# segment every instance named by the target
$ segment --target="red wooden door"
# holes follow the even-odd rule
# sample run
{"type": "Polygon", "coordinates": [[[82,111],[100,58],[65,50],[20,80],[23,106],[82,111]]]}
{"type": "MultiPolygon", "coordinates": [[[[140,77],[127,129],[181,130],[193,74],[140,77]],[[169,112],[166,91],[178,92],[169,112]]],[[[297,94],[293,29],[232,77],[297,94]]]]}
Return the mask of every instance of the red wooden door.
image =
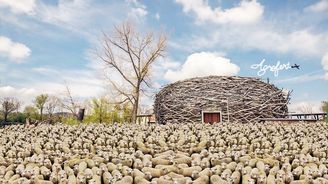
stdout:
{"type": "Polygon", "coordinates": [[[218,113],[212,113],[212,122],[214,123],[215,122],[219,122],[219,118],[218,113]]]}
{"type": "Polygon", "coordinates": [[[220,114],[221,113],[204,113],[203,115],[203,119],[204,123],[212,123],[216,122],[216,123],[221,121],[220,114]]]}
{"type": "Polygon", "coordinates": [[[208,113],[204,113],[203,117],[204,115],[204,123],[209,123],[210,121],[210,114],[208,113]]]}

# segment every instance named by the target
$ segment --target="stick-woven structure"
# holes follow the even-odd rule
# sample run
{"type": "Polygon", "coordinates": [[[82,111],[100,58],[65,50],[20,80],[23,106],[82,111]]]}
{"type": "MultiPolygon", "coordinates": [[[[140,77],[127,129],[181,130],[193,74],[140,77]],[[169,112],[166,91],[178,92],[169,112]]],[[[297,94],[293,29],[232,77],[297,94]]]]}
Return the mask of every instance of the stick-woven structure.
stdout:
{"type": "Polygon", "coordinates": [[[156,94],[154,108],[157,122],[161,124],[172,123],[202,122],[202,111],[221,111],[223,122],[227,122],[229,113],[229,121],[245,123],[250,122],[256,122],[260,120],[260,118],[284,118],[288,113],[287,105],[290,99],[290,93],[278,88],[271,84],[264,82],[260,78],[246,77],[240,77],[234,76],[230,77],[222,76],[210,76],[206,77],[198,77],[176,82],[163,87],[160,92],[156,94]]]}

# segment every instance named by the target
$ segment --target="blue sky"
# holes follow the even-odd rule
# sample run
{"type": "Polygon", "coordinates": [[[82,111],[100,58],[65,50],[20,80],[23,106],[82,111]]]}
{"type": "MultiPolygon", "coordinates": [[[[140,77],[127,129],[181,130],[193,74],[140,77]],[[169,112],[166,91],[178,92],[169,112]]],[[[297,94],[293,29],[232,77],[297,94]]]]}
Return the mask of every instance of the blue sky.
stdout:
{"type": "MultiPolygon", "coordinates": [[[[321,101],[328,99],[328,0],[290,0],[280,1],[266,0],[258,1],[216,0],[212,1],[198,0],[155,0],[151,1],[131,0],[122,1],[88,0],[0,0],[0,96],[17,96],[27,106],[38,93],[47,93],[61,95],[65,90],[65,84],[70,86],[73,94],[78,98],[98,97],[109,92],[108,86],[103,79],[99,63],[93,53],[95,49],[99,47],[102,31],[110,33],[113,26],[128,20],[134,23],[140,32],[155,31],[162,31],[168,34],[168,47],[164,58],[160,59],[153,68],[153,79],[155,90],[168,83],[185,78],[210,74],[215,75],[229,75],[252,76],[257,77],[257,70],[251,69],[252,65],[260,63],[265,58],[265,65],[275,65],[279,61],[283,64],[301,64],[301,70],[291,69],[280,71],[278,76],[274,76],[269,70],[260,78],[270,78],[271,82],[281,88],[293,90],[292,97],[291,111],[298,111],[306,106],[313,106],[313,111],[317,111],[321,101]]],[[[145,96],[142,103],[148,107],[152,102],[151,98],[145,96]]]]}

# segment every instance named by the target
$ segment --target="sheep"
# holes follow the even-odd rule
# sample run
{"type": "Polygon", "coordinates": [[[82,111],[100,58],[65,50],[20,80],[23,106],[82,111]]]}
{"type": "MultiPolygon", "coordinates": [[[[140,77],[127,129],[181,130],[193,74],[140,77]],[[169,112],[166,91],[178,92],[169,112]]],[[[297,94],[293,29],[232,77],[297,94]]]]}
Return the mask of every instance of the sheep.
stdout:
{"type": "Polygon", "coordinates": [[[251,157],[248,155],[243,156],[239,157],[238,161],[239,159],[239,162],[244,163],[244,164],[250,160],[251,160],[251,157]]]}
{"type": "Polygon", "coordinates": [[[196,170],[192,172],[191,178],[192,177],[194,179],[196,179],[201,176],[209,176],[209,178],[212,174],[212,173],[211,169],[207,168],[205,169],[200,172],[196,170]]]}
{"type": "Polygon", "coordinates": [[[103,176],[103,178],[104,184],[108,184],[112,183],[113,179],[113,178],[110,172],[106,171],[107,172],[104,172],[102,176],[103,176]]]}
{"type": "Polygon", "coordinates": [[[137,184],[150,184],[150,182],[143,177],[138,176],[134,178],[134,183],[137,184]]]}
{"type": "Polygon", "coordinates": [[[8,182],[12,182],[20,178],[20,174],[16,174],[12,176],[8,181],[8,182]]]}
{"type": "Polygon", "coordinates": [[[113,172],[112,171],[117,169],[117,165],[114,164],[110,162],[111,163],[107,163],[107,168],[109,172],[113,172]]]}
{"type": "Polygon", "coordinates": [[[77,184],[86,184],[86,177],[84,173],[83,172],[79,172],[77,175],[77,184]]]}
{"type": "Polygon", "coordinates": [[[101,176],[94,174],[96,175],[93,175],[92,179],[88,180],[88,183],[91,184],[101,184],[101,176]]]}
{"type": "Polygon", "coordinates": [[[156,165],[155,167],[156,169],[160,169],[165,168],[170,174],[171,172],[178,173],[179,172],[179,168],[175,165],[156,165]]]}
{"type": "Polygon", "coordinates": [[[247,175],[243,175],[242,178],[242,184],[246,184],[255,183],[254,178],[253,180],[249,174],[245,174],[247,175]]]}
{"type": "Polygon", "coordinates": [[[292,173],[293,172],[288,171],[286,174],[285,181],[286,183],[290,183],[290,182],[294,181],[294,177],[292,173]]]}
{"type": "Polygon", "coordinates": [[[172,183],[172,179],[171,181],[170,179],[165,177],[166,176],[161,176],[163,177],[155,178],[153,179],[151,183],[162,184],[171,184],[172,183]]]}
{"type": "Polygon", "coordinates": [[[143,153],[147,154],[152,152],[152,150],[151,149],[146,147],[144,143],[141,141],[136,141],[136,144],[139,150],[143,152],[141,153],[143,153]]]}
{"type": "Polygon", "coordinates": [[[111,173],[115,181],[116,180],[121,180],[119,179],[123,178],[123,176],[121,172],[118,170],[116,169],[111,172],[111,173]]]}
{"type": "Polygon", "coordinates": [[[208,141],[209,140],[202,140],[201,143],[200,141],[196,147],[192,147],[190,151],[193,153],[197,153],[201,152],[201,150],[205,149],[207,145],[208,141]]]}
{"type": "Polygon", "coordinates": [[[159,126],[155,125],[138,127],[133,125],[85,125],[78,127],[73,127],[61,125],[33,127],[33,132],[29,129],[21,130],[19,126],[11,126],[7,129],[0,129],[5,138],[1,137],[0,148],[0,178],[4,178],[6,173],[11,181],[18,181],[19,177],[26,177],[25,181],[52,181],[58,183],[68,183],[70,177],[78,183],[97,183],[97,176],[102,176],[102,180],[111,183],[121,180],[125,176],[132,176],[134,180],[143,178],[148,182],[157,180],[151,171],[142,171],[143,167],[167,171],[156,175],[171,182],[180,183],[198,179],[203,175],[209,176],[216,175],[227,182],[234,183],[238,182],[238,174],[251,177],[250,182],[265,183],[275,182],[286,183],[301,180],[309,182],[319,182],[328,178],[327,169],[328,159],[325,158],[327,154],[327,139],[328,135],[324,130],[323,125],[315,124],[315,126],[305,124],[285,125],[273,124],[249,126],[231,123],[226,125],[218,124],[213,126],[188,124],[184,125],[171,125],[159,126]],[[192,171],[187,169],[199,166],[201,170],[192,171]],[[81,177],[85,177],[85,181],[78,182],[81,177]],[[149,150],[138,150],[140,146],[149,150]]]}
{"type": "Polygon", "coordinates": [[[230,171],[235,171],[236,167],[237,167],[237,163],[235,162],[229,162],[231,163],[227,164],[226,168],[232,170],[230,171]]]}
{"type": "Polygon", "coordinates": [[[10,170],[9,171],[8,170],[4,176],[4,179],[7,180],[8,180],[15,174],[14,171],[10,170]]]}
{"type": "Polygon", "coordinates": [[[133,184],[133,178],[130,176],[126,176],[124,177],[120,180],[115,183],[117,184],[133,184]]]}
{"type": "MultiPolygon", "coordinates": [[[[54,184],[50,181],[42,180],[40,179],[36,179],[34,182],[34,184],[54,184]]],[[[70,184],[71,184],[71,183],[70,182],[70,184]]],[[[73,183],[72,182],[72,184],[73,184],[73,183]]]]}
{"type": "Polygon", "coordinates": [[[80,172],[84,172],[84,177],[85,175],[86,180],[90,180],[93,176],[93,173],[91,169],[90,168],[86,168],[84,171],[80,171],[80,172]]]}
{"type": "Polygon", "coordinates": [[[206,176],[201,176],[195,180],[194,179],[193,184],[208,184],[209,182],[209,177],[205,175],[206,176]]]}
{"type": "Polygon", "coordinates": [[[202,168],[199,166],[195,166],[191,167],[183,168],[179,167],[179,174],[180,174],[186,177],[191,177],[193,173],[193,171],[198,171],[198,172],[202,171],[202,168]]]}
{"type": "Polygon", "coordinates": [[[235,184],[239,184],[241,179],[241,173],[238,171],[234,171],[231,175],[230,179],[231,177],[231,183],[235,184]]]}
{"type": "Polygon", "coordinates": [[[159,169],[147,167],[145,167],[141,170],[145,173],[145,172],[149,172],[150,173],[152,177],[157,177],[157,178],[164,175],[168,173],[168,170],[165,168],[159,169]]]}
{"type": "Polygon", "coordinates": [[[323,184],[328,183],[328,180],[324,178],[318,177],[320,178],[315,178],[317,179],[313,180],[313,184],[323,184]]]}
{"type": "Polygon", "coordinates": [[[152,160],[151,162],[152,156],[148,154],[145,155],[143,155],[142,158],[142,163],[144,167],[152,167],[152,160]]]}
{"type": "Polygon", "coordinates": [[[186,164],[190,165],[192,160],[192,158],[187,156],[182,156],[178,158],[174,158],[173,161],[175,164],[186,164]]]}
{"type": "Polygon", "coordinates": [[[305,180],[298,180],[290,182],[290,184],[309,184],[309,181],[305,180]]]}
{"type": "Polygon", "coordinates": [[[133,170],[129,167],[125,166],[122,167],[122,172],[123,176],[128,176],[132,175],[133,170]]]}
{"type": "Polygon", "coordinates": [[[213,184],[228,184],[228,182],[220,177],[219,175],[212,175],[210,178],[210,183],[213,184]]]}

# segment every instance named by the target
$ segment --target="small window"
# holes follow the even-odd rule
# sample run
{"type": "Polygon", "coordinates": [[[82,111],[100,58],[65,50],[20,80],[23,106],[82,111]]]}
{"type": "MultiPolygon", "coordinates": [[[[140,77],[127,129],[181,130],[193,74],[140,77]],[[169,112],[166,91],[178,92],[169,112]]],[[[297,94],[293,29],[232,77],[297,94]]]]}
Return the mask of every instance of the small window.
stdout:
{"type": "Polygon", "coordinates": [[[204,123],[216,123],[221,122],[221,113],[219,112],[203,112],[202,115],[202,119],[204,123]]]}

